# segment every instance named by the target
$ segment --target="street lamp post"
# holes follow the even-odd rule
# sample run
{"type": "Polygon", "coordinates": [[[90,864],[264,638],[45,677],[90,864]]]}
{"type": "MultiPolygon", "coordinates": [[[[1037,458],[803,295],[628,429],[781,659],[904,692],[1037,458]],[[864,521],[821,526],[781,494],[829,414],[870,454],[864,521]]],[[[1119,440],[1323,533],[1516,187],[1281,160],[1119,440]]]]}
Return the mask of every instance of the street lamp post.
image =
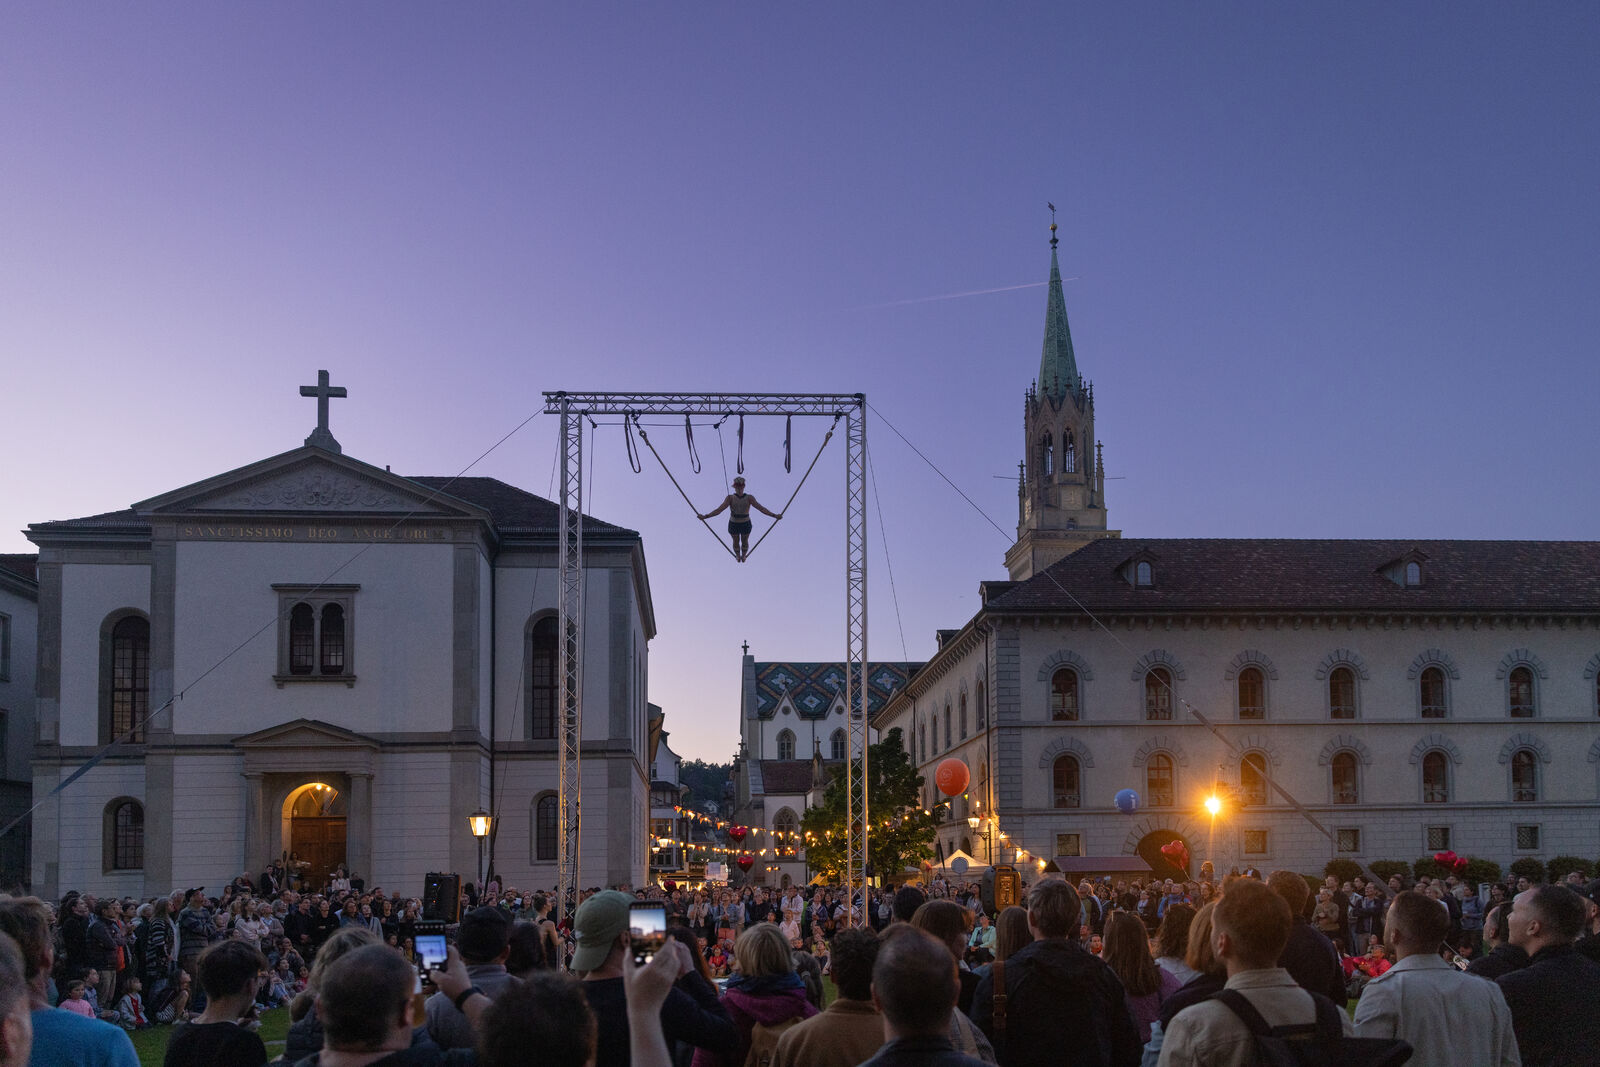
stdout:
{"type": "Polygon", "coordinates": [[[469,824],[472,834],[477,839],[478,853],[478,863],[477,880],[481,892],[484,881],[484,842],[490,830],[492,818],[488,812],[479,807],[469,818],[469,824]]]}
{"type": "Polygon", "coordinates": [[[985,845],[986,863],[991,866],[993,865],[993,849],[991,832],[983,817],[976,815],[970,815],[966,820],[970,829],[980,835],[984,841],[985,845]]]}

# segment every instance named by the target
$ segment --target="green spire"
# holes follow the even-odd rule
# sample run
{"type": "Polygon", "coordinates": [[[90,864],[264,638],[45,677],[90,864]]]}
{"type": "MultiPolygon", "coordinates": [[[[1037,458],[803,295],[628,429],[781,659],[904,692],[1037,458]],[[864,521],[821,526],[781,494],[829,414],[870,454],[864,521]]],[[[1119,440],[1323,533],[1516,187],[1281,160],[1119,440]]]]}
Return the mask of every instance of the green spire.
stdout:
{"type": "Polygon", "coordinates": [[[1051,266],[1048,290],[1046,321],[1038,383],[1039,394],[1058,403],[1069,391],[1075,395],[1081,391],[1082,383],[1078,373],[1066,313],[1057,250],[1056,223],[1051,219],[1051,266]]]}

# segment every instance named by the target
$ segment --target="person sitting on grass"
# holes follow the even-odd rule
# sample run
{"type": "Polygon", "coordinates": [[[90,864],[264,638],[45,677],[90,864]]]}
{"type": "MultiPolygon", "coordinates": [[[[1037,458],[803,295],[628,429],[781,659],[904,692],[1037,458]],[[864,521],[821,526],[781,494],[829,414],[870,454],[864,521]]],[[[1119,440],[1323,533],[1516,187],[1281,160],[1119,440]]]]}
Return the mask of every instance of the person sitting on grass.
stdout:
{"type": "Polygon", "coordinates": [[[124,992],[117,1004],[112,1021],[126,1030],[146,1029],[150,1024],[146,1016],[142,996],[142,983],[138,977],[129,977],[124,984],[124,992]]]}
{"type": "Polygon", "coordinates": [[[255,1000],[267,962],[259,949],[246,940],[228,940],[209,947],[199,959],[200,983],[207,996],[206,1008],[197,1019],[176,1029],[166,1051],[164,1067],[258,1067],[268,1061],[264,1044],[252,1027],[256,1024],[255,1000]]]}
{"type": "Polygon", "coordinates": [[[65,994],[57,1009],[74,1013],[89,1019],[95,1019],[96,1015],[87,998],[86,993],[87,989],[85,980],[75,979],[67,983],[65,994]]]}

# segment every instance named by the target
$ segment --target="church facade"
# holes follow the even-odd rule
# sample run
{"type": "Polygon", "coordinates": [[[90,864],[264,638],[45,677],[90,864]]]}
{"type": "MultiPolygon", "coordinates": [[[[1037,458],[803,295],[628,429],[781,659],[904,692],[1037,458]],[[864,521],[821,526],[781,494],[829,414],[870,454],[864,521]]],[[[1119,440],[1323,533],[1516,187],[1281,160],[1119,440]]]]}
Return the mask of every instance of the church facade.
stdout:
{"type": "MultiPolygon", "coordinates": [[[[33,782],[32,887],[49,898],[73,887],[133,896],[221,883],[280,858],[294,858],[313,882],[339,864],[374,885],[418,895],[430,870],[477,875],[478,851],[467,817],[480,808],[495,816],[489,863],[510,885],[548,887],[557,883],[557,506],[490,477],[403,477],[344,455],[323,420],[305,446],[107,514],[31,525],[27,535],[39,548],[37,722],[33,782]]],[[[646,873],[648,644],[656,629],[639,534],[585,516],[582,885],[639,883],[646,873]]]]}
{"type": "Polygon", "coordinates": [[[1181,838],[1198,863],[1318,872],[1333,857],[1412,860],[1444,849],[1500,862],[1568,854],[1594,860],[1600,846],[1600,543],[1421,540],[1136,539],[1108,528],[1099,442],[1091,454],[1094,391],[1077,373],[1053,239],[1045,340],[1038,378],[1026,393],[1018,539],[1005,558],[1010,580],[982,583],[982,608],[960,630],[941,632],[938,652],[873,718],[876,729],[902,728],[934,802],[934,770],[946,758],[967,762],[973,784],[939,834],[944,854],[959,847],[977,858],[1100,872],[1161,870],[1160,845],[1181,838]],[[1127,788],[1138,795],[1137,811],[1120,811],[1113,798],[1127,788]],[[1214,794],[1224,801],[1215,817],[1203,805],[1214,794]]]}

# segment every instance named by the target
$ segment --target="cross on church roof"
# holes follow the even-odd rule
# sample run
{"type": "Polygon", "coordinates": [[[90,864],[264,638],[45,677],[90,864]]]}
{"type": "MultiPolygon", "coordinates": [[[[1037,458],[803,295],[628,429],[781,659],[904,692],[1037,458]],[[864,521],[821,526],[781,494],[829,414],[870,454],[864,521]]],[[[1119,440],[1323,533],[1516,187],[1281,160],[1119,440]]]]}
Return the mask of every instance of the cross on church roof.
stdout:
{"type": "Polygon", "coordinates": [[[348,394],[345,387],[332,387],[329,383],[329,372],[325,370],[318,370],[318,382],[316,386],[301,386],[299,390],[301,397],[316,397],[318,401],[318,426],[305,441],[306,446],[318,447],[336,454],[342,454],[342,449],[328,428],[329,416],[328,402],[330,398],[346,398],[348,394]]]}

